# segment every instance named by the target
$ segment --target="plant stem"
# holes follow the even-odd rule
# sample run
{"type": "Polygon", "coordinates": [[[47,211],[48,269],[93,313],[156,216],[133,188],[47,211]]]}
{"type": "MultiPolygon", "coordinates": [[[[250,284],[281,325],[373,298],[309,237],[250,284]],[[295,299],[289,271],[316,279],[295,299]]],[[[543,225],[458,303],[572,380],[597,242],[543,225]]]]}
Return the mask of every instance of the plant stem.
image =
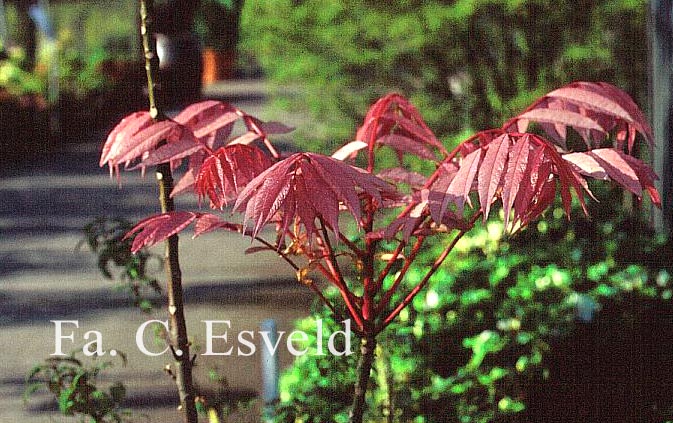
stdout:
{"type": "Polygon", "coordinates": [[[361,339],[360,355],[356,371],[357,379],[354,390],[354,396],[352,406],[349,417],[349,423],[362,423],[364,413],[366,406],[366,394],[371,370],[376,348],[376,340],[374,335],[367,335],[361,339]]]}
{"type": "Polygon", "coordinates": [[[376,329],[374,333],[380,333],[386,326],[390,324],[405,307],[409,305],[414,298],[426,285],[432,276],[439,268],[446,258],[456,245],[461,238],[471,229],[476,221],[484,214],[480,211],[471,218],[468,227],[459,231],[450,243],[435,261],[433,265],[423,278],[404,299],[384,320],[376,329]]]}
{"type": "MultiPolygon", "coordinates": [[[[167,278],[167,283],[170,337],[170,342],[174,355],[175,378],[180,400],[180,407],[183,412],[183,422],[188,423],[198,423],[198,417],[195,404],[195,392],[192,375],[193,364],[190,355],[190,349],[184,312],[183,291],[182,287],[178,248],[178,235],[173,235],[166,240],[165,258],[167,278]]],[[[160,110],[156,98],[154,77],[158,74],[158,57],[155,50],[155,44],[152,37],[153,0],[140,0],[141,34],[142,35],[147,79],[150,114],[154,120],[163,120],[163,115],[160,110]]],[[[158,165],[156,175],[159,186],[159,197],[162,213],[174,211],[175,207],[170,194],[173,188],[173,181],[170,164],[166,163],[158,165]]]]}

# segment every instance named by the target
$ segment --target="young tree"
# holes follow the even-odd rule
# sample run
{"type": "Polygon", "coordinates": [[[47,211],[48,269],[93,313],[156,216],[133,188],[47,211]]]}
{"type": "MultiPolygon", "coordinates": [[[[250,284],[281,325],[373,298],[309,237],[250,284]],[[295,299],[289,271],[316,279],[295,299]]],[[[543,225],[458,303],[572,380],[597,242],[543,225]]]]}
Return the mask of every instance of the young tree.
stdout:
{"type": "Polygon", "coordinates": [[[361,343],[350,421],[363,422],[365,399],[377,337],[424,288],[463,235],[488,218],[497,202],[501,204],[507,230],[515,234],[541,215],[559,195],[568,215],[574,197],[584,208],[585,196],[592,195],[586,178],[610,180],[641,199],[645,190],[654,205],[661,203],[653,184],[657,177],[647,165],[631,154],[638,134],[651,144],[652,132],[641,111],[623,91],[606,83],[576,82],[546,94],[501,127],[476,133],[448,152],[410,102],[400,94],[389,94],[372,105],[354,140],[329,156],[304,151],[282,158],[267,136],[291,130],[276,122],[265,123],[229,104],[209,100],[188,106],[173,119],[155,121],[151,112],[136,112],[118,123],[105,143],[100,162],[119,176],[120,165],[135,170],[157,165],[174,170],[186,162],[186,172],[171,191],[170,197],[190,191],[209,201],[212,208],[221,210],[229,206],[244,215],[241,222],[228,221],[213,213],[168,210],[139,222],[127,235],[134,236],[133,252],[167,239],[177,244],[176,234],[195,223],[195,236],[216,230],[240,232],[261,244],[260,248],[273,250],[296,271],[298,281],[309,287],[341,320],[349,318],[361,343]],[[419,281],[395,303],[391,302],[428,237],[445,237],[445,248],[419,281]],[[425,176],[404,167],[407,154],[432,163],[434,170],[425,176]],[[324,285],[314,281],[313,272],[340,292],[341,304],[334,303],[323,296],[324,285]],[[393,149],[399,162],[390,166],[377,158],[384,149],[393,149]],[[276,235],[269,239],[261,233],[263,228],[274,227],[276,235]],[[236,121],[242,121],[246,130],[241,135],[233,129],[236,121]]]}

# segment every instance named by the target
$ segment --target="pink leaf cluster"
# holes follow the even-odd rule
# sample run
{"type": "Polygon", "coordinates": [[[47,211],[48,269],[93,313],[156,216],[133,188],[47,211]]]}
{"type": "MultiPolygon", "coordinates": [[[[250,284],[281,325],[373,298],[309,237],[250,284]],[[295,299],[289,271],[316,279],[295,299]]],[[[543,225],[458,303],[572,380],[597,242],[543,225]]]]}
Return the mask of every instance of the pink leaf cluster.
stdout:
{"type": "Polygon", "coordinates": [[[505,228],[518,231],[540,216],[559,196],[568,215],[575,196],[584,209],[584,195],[591,195],[587,178],[609,180],[640,198],[647,192],[653,204],[661,205],[654,183],[658,176],[642,161],[632,155],[638,133],[651,144],[652,132],[641,111],[625,93],[610,84],[577,82],[546,94],[501,127],[476,133],[449,152],[426,125],[416,108],[400,94],[389,94],[373,104],[353,141],[345,145],[330,157],[313,153],[296,153],[282,160],[266,135],[291,130],[280,123],[265,123],[230,105],[209,100],[189,106],[172,120],[154,122],[146,111],[129,115],[111,132],[103,148],[100,163],[117,173],[120,165],[142,167],[169,162],[174,169],[186,161],[186,169],[171,195],[191,190],[201,199],[208,198],[212,208],[220,209],[233,203],[233,210],[243,213],[243,224],[230,223],[211,213],[173,212],[144,219],[128,234],[134,237],[133,250],[153,245],[195,224],[195,236],[218,229],[243,233],[261,241],[264,249],[274,249],[302,275],[304,271],[290,261],[287,254],[304,254],[311,266],[338,288],[359,330],[365,330],[367,321],[381,317],[384,327],[416,295],[461,236],[480,218],[487,219],[499,202],[504,213],[505,228]],[[427,236],[454,232],[458,234],[421,282],[389,314],[383,312],[427,236]],[[343,242],[342,246],[362,269],[363,295],[355,295],[345,282],[330,237],[343,242]],[[378,241],[384,238],[399,243],[376,278],[374,260],[378,241]],[[434,163],[435,171],[425,176],[401,166],[405,153],[434,163]],[[347,211],[365,234],[353,242],[341,229],[340,214],[347,211]],[[394,167],[381,167],[374,157],[382,147],[394,149],[401,163],[394,167]],[[385,277],[399,258],[404,264],[392,286],[376,301],[385,277]],[[584,140],[585,150],[571,152],[567,147],[570,128],[584,140]],[[277,231],[275,242],[261,240],[261,230],[271,223],[277,231]],[[366,152],[366,165],[362,168],[344,162],[361,152],[366,152]],[[242,121],[245,131],[235,135],[234,124],[242,121]],[[411,250],[402,253],[412,237],[417,238],[411,250]],[[269,154],[257,147],[262,144],[269,154]],[[615,142],[607,144],[612,134],[615,142]]]}
{"type": "Polygon", "coordinates": [[[287,230],[296,217],[303,224],[309,236],[318,232],[314,222],[319,218],[332,231],[338,231],[338,219],[341,205],[348,210],[359,224],[362,224],[361,195],[365,195],[382,205],[384,197],[395,196],[395,189],[384,181],[369,173],[333,158],[311,153],[297,153],[274,165],[252,180],[240,194],[235,206],[237,210],[245,211],[244,221],[252,220],[254,226],[252,232],[254,237],[264,225],[276,218],[277,213],[283,233],[287,230]]]}
{"type": "Polygon", "coordinates": [[[534,121],[539,123],[551,140],[565,149],[565,141],[567,137],[567,127],[574,129],[582,138],[589,149],[598,148],[612,130],[616,130],[616,149],[626,147],[630,153],[635,143],[636,133],[640,133],[651,145],[653,138],[652,130],[642,112],[627,94],[614,86],[603,82],[575,82],[551,92],[534,102],[528,109],[505,124],[502,128],[509,132],[526,132],[530,122],[534,121]]]}
{"type": "Polygon", "coordinates": [[[263,246],[250,248],[250,252],[273,249],[296,270],[298,279],[314,290],[327,305],[337,310],[305,274],[315,270],[340,291],[346,310],[360,333],[376,334],[389,324],[424,286],[462,236],[472,228],[480,218],[487,219],[500,203],[508,231],[520,230],[540,216],[559,197],[568,216],[575,196],[586,212],[585,195],[591,196],[588,179],[608,180],[642,199],[646,192],[654,205],[660,206],[660,199],[653,182],[658,178],[646,164],[632,154],[638,134],[651,144],[652,132],[641,111],[624,92],[606,83],[575,82],[545,95],[501,127],[478,132],[448,152],[409,101],[399,94],[390,94],[377,101],[369,111],[355,138],[330,156],[304,152],[281,159],[266,134],[285,133],[291,129],[279,123],[265,123],[224,102],[206,101],[189,106],[172,120],[154,122],[146,111],[132,114],[115,127],[104,146],[100,163],[117,173],[121,165],[141,167],[169,162],[175,170],[186,160],[186,169],[171,195],[192,190],[201,200],[207,197],[212,208],[221,209],[230,204],[243,215],[242,224],[233,224],[213,214],[182,211],[153,216],[138,223],[127,236],[134,236],[133,251],[156,244],[196,223],[194,237],[218,229],[242,233],[259,241],[263,246]],[[452,239],[421,279],[397,305],[389,304],[428,236],[451,233],[452,239]],[[436,169],[426,176],[403,167],[403,155],[410,155],[432,163],[436,169]],[[387,168],[376,161],[377,152],[390,147],[398,156],[400,164],[387,168]],[[348,236],[339,217],[346,211],[364,234],[354,238],[348,236]],[[359,277],[348,284],[337,255],[349,258],[359,277]],[[580,151],[570,151],[568,139],[574,131],[584,142],[580,151]],[[366,166],[358,167],[344,162],[366,151],[366,166]],[[271,224],[277,230],[273,241],[264,240],[262,229],[271,224]],[[292,261],[292,255],[302,255],[308,264],[303,268],[292,261]],[[242,122],[246,131],[235,134],[234,123],[242,122]],[[257,147],[264,144],[269,155],[257,147]],[[359,282],[361,290],[351,288],[359,282]]]}

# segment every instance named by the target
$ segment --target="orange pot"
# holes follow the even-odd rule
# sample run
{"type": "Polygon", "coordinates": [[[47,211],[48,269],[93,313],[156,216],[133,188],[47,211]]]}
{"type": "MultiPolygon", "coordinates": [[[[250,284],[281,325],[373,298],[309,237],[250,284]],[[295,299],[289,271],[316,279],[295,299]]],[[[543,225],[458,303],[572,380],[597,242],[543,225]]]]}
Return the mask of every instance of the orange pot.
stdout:
{"type": "Polygon", "coordinates": [[[231,51],[221,51],[210,48],[204,48],[202,55],[203,65],[202,81],[204,85],[207,85],[225,79],[231,79],[234,77],[235,69],[235,52],[231,51]]]}

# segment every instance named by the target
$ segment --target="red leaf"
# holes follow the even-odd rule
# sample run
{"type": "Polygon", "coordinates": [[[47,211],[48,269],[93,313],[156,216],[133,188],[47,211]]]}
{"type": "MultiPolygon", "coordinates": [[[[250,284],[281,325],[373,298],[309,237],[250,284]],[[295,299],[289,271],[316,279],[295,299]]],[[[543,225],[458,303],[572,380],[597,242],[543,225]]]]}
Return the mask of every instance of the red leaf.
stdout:
{"type": "Polygon", "coordinates": [[[129,163],[141,157],[146,153],[150,152],[162,141],[169,140],[176,141],[183,137],[184,128],[177,123],[173,121],[166,120],[152,124],[151,126],[145,128],[138,132],[119,150],[118,155],[114,160],[117,163],[129,163]]]}
{"type": "MultiPolygon", "coordinates": [[[[458,171],[451,182],[447,190],[447,202],[449,198],[455,202],[458,208],[459,215],[462,213],[464,202],[469,202],[469,194],[471,190],[479,168],[483,151],[478,149],[464,157],[458,171]]],[[[446,210],[443,204],[441,210],[446,210]]]]}
{"type": "Polygon", "coordinates": [[[478,190],[481,207],[484,212],[484,220],[487,219],[490,210],[491,204],[500,185],[506,166],[511,142],[511,138],[505,134],[497,138],[489,144],[483,159],[479,167],[478,180],[478,190]]]}
{"type": "Polygon", "coordinates": [[[238,144],[234,145],[228,145],[219,149],[203,161],[195,180],[196,192],[200,199],[208,196],[213,207],[221,208],[235,199],[237,194],[253,179],[272,165],[272,162],[259,148],[238,144]]]}
{"type": "Polygon", "coordinates": [[[548,178],[551,173],[551,163],[545,156],[545,149],[538,145],[532,144],[533,151],[528,161],[525,172],[521,181],[521,184],[514,202],[514,214],[515,218],[514,223],[519,222],[523,228],[528,223],[525,218],[534,201],[535,196],[539,194],[541,189],[547,181],[548,178]]]}
{"type": "Polygon", "coordinates": [[[385,135],[395,134],[408,137],[419,143],[438,148],[444,155],[448,155],[447,151],[427,126],[416,108],[404,96],[394,93],[385,96],[378,100],[369,110],[365,117],[363,125],[357,130],[356,139],[368,144],[372,151],[379,139],[385,135]]]}
{"type": "Polygon", "coordinates": [[[616,149],[595,149],[586,153],[575,153],[564,155],[564,159],[575,165],[582,174],[600,179],[611,179],[624,188],[641,198],[643,189],[647,190],[654,204],[660,207],[660,199],[658,193],[654,187],[654,181],[658,179],[657,175],[643,162],[616,149]]]}
{"type": "Polygon", "coordinates": [[[378,173],[377,176],[382,179],[396,183],[403,183],[417,189],[423,186],[427,179],[422,175],[418,173],[410,171],[404,168],[398,167],[386,169],[378,173]]]}
{"type": "Polygon", "coordinates": [[[643,189],[647,190],[653,204],[661,209],[661,200],[659,194],[654,185],[654,181],[658,180],[659,178],[653,170],[644,162],[632,156],[624,154],[623,157],[626,160],[637,175],[643,189]]]}
{"type": "Polygon", "coordinates": [[[640,198],[642,194],[642,188],[635,172],[618,151],[613,149],[599,149],[589,152],[605,170],[610,178],[640,198]]]}
{"type": "Polygon", "coordinates": [[[525,119],[555,124],[560,124],[577,128],[586,129],[590,129],[603,132],[603,128],[594,120],[588,117],[578,113],[566,110],[545,108],[531,110],[520,115],[520,117],[525,119]]]}
{"type": "Polygon", "coordinates": [[[389,146],[399,153],[409,153],[424,159],[435,160],[436,158],[432,151],[422,144],[411,138],[401,135],[391,134],[382,137],[378,139],[378,143],[389,146]]]}
{"type": "Polygon", "coordinates": [[[194,238],[213,231],[219,229],[224,229],[229,231],[238,232],[240,231],[240,226],[232,223],[221,220],[219,217],[212,214],[203,214],[198,217],[195,225],[195,229],[193,237],[194,238]]]}
{"type": "MultiPolygon", "coordinates": [[[[103,147],[99,164],[102,168],[112,158],[119,156],[119,151],[123,149],[125,144],[139,131],[151,125],[152,119],[148,111],[140,111],[131,114],[122,119],[120,123],[115,126],[108,136],[106,141],[103,147]]],[[[114,165],[110,164],[111,168],[114,165]]]]}
{"type": "Polygon", "coordinates": [[[507,171],[504,177],[504,184],[502,194],[503,209],[505,218],[504,224],[507,229],[510,212],[514,204],[515,199],[520,189],[528,163],[528,159],[530,152],[529,136],[524,136],[519,139],[511,150],[509,155],[507,171]]]}
{"type": "Polygon", "coordinates": [[[188,169],[182,177],[178,181],[174,186],[174,187],[170,194],[170,198],[176,196],[186,191],[194,186],[195,180],[195,171],[192,169],[188,169]]]}
{"type": "Polygon", "coordinates": [[[241,117],[236,111],[226,111],[210,119],[206,122],[199,122],[199,125],[193,129],[195,137],[202,138],[214,133],[232,124],[241,117]]]}
{"type": "Polygon", "coordinates": [[[592,155],[587,152],[580,152],[563,155],[563,159],[573,164],[581,174],[588,176],[595,179],[608,180],[608,175],[604,167],[600,165],[592,155]]]}
{"type": "Polygon", "coordinates": [[[582,88],[578,85],[569,85],[553,91],[547,94],[546,97],[560,98],[583,106],[592,110],[610,115],[627,120],[633,120],[629,113],[617,102],[612,99],[590,89],[582,88]]]}
{"type": "Polygon", "coordinates": [[[174,119],[177,122],[193,130],[206,123],[214,116],[220,115],[223,111],[236,109],[234,107],[218,101],[212,100],[208,100],[191,104],[184,108],[174,119]]]}
{"type": "MultiPolygon", "coordinates": [[[[443,222],[444,216],[447,212],[448,203],[453,200],[459,207],[462,213],[462,197],[458,198],[454,195],[448,193],[449,187],[456,175],[459,169],[458,165],[454,161],[442,163],[439,169],[440,173],[436,180],[432,184],[429,189],[427,195],[428,206],[432,219],[437,223],[443,222]]],[[[421,191],[421,198],[425,193],[421,191]]]]}
{"type": "Polygon", "coordinates": [[[297,219],[303,224],[309,236],[318,232],[314,221],[320,217],[328,224],[330,229],[337,230],[339,207],[342,202],[357,221],[361,223],[359,195],[366,194],[381,204],[382,198],[394,195],[392,187],[375,176],[332,158],[311,153],[297,153],[277,163],[258,176],[247,185],[239,195],[234,208],[241,211],[245,210],[245,224],[252,219],[254,226],[251,235],[256,236],[263,226],[271,221],[277,213],[281,213],[281,220],[285,229],[293,219],[297,219]]]}
{"type": "Polygon", "coordinates": [[[615,146],[621,148],[626,140],[627,151],[631,151],[634,144],[636,132],[640,132],[651,145],[653,138],[652,131],[643,113],[626,93],[608,83],[575,82],[552,92],[534,102],[524,113],[508,121],[502,128],[506,131],[516,130],[521,132],[526,129],[529,120],[536,120],[542,123],[546,132],[563,148],[566,137],[565,131],[560,126],[572,126],[586,142],[589,149],[599,147],[607,132],[617,128],[617,136],[615,146]]]}
{"type": "Polygon", "coordinates": [[[125,238],[135,235],[131,249],[133,254],[145,247],[150,247],[160,242],[165,240],[183,230],[201,214],[190,212],[170,212],[163,214],[152,216],[140,222],[126,234],[125,238]]]}
{"type": "Polygon", "coordinates": [[[207,148],[192,137],[190,132],[186,132],[184,137],[174,142],[170,142],[150,152],[147,158],[143,160],[140,164],[130,170],[142,166],[150,166],[171,161],[179,160],[190,156],[198,151],[203,150],[207,148]]]}
{"type": "Polygon", "coordinates": [[[237,145],[235,144],[247,145],[263,137],[258,133],[250,131],[249,131],[244,134],[236,138],[235,138],[228,143],[228,145],[237,145]]]}

